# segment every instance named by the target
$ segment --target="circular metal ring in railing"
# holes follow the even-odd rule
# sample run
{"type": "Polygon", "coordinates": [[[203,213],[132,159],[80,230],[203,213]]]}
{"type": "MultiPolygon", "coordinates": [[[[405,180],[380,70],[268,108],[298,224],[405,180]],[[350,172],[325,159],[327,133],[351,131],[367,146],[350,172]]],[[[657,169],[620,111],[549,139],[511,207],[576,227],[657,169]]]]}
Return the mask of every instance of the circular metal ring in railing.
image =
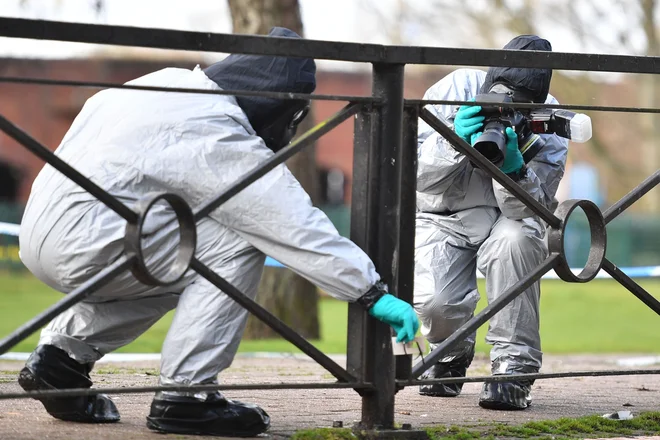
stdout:
{"type": "Polygon", "coordinates": [[[592,201],[571,199],[561,203],[554,214],[562,221],[560,228],[548,227],[548,245],[550,253],[558,253],[560,257],[554,271],[563,280],[569,282],[586,282],[591,280],[597,275],[601,268],[606,250],[607,235],[606,226],[600,209],[592,201]],[[582,208],[587,218],[590,229],[591,245],[587,261],[582,271],[577,275],[572,272],[566,259],[564,244],[564,239],[568,218],[577,207],[582,208]]]}
{"type": "Polygon", "coordinates": [[[179,196],[171,193],[158,192],[148,194],[137,202],[133,207],[138,215],[137,223],[128,223],[125,232],[125,247],[128,253],[132,253],[136,256],[135,261],[131,269],[132,274],[140,281],[148,285],[161,286],[171,285],[179,281],[184,275],[188,269],[196,248],[196,225],[193,212],[187,202],[179,196]],[[174,262],[165,276],[159,278],[151,272],[145,263],[141,241],[142,232],[145,220],[150,210],[160,200],[166,201],[172,208],[178,222],[180,238],[177,256],[174,262]]]}

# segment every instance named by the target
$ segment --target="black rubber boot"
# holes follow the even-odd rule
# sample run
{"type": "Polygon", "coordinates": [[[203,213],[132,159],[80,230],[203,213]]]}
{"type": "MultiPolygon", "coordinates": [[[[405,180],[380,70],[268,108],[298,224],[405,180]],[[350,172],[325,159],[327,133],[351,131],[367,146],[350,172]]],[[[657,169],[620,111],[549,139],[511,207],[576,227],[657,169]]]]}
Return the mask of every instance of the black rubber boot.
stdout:
{"type": "MultiPolygon", "coordinates": [[[[420,380],[445,378],[454,377],[465,377],[467,370],[471,363],[474,357],[474,346],[471,346],[468,352],[462,355],[456,357],[452,360],[448,362],[439,362],[420,376],[420,380]]],[[[454,383],[452,384],[443,384],[421,385],[418,392],[422,395],[437,397],[456,397],[462,392],[463,383],[454,383]]]]}
{"type": "Polygon", "coordinates": [[[270,426],[270,418],[266,412],[256,405],[229,400],[217,392],[208,395],[204,401],[195,397],[181,396],[157,396],[152,402],[150,414],[147,418],[147,427],[152,430],[160,432],[169,433],[234,437],[253,437],[266,431],[270,426]]]}
{"type": "MultiPolygon", "coordinates": [[[[35,391],[78,388],[90,388],[92,384],[89,374],[90,366],[86,364],[81,364],[73,359],[64,351],[52,345],[39,345],[28,359],[25,366],[19,373],[18,383],[26,391],[35,391]]],[[[49,414],[54,417],[61,420],[85,423],[108,423],[120,421],[119,411],[107,395],[99,394],[100,395],[59,398],[47,398],[39,399],[49,414]]]]}
{"type": "Polygon", "coordinates": [[[496,382],[484,383],[479,400],[479,406],[486,409],[501,410],[523,410],[529,407],[532,401],[530,396],[531,390],[531,384],[526,381],[518,381],[514,382],[496,382]]]}
{"type": "MultiPolygon", "coordinates": [[[[531,394],[531,388],[534,382],[533,380],[520,380],[520,381],[484,383],[479,401],[480,406],[487,409],[500,410],[523,410],[529,407],[532,403],[531,394]]],[[[538,368],[522,364],[520,360],[507,356],[503,356],[493,361],[492,368],[493,375],[507,375],[533,373],[538,373],[538,368]]]]}

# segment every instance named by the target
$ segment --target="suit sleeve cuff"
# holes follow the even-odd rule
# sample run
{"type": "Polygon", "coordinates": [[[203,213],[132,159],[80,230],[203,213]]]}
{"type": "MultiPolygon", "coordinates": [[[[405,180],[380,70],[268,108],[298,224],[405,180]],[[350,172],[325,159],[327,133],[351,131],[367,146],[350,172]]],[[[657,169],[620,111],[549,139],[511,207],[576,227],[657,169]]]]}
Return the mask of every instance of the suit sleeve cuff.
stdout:
{"type": "Polygon", "coordinates": [[[528,169],[524,164],[518,171],[510,173],[506,173],[506,175],[512,179],[513,181],[517,182],[527,177],[527,173],[528,169]]]}
{"type": "Polygon", "coordinates": [[[381,281],[379,281],[371,287],[365,294],[358,298],[356,302],[361,305],[367,310],[370,310],[376,302],[386,294],[387,294],[387,285],[381,281]]]}

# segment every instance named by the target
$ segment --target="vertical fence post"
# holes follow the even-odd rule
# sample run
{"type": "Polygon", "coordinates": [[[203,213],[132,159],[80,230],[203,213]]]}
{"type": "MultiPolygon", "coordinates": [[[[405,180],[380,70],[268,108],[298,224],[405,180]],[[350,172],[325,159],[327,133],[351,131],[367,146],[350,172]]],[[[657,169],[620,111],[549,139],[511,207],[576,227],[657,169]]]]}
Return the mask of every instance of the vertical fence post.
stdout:
{"type": "MultiPolygon", "coordinates": [[[[351,217],[351,238],[369,254],[384,281],[388,284],[391,293],[396,294],[397,288],[395,280],[397,259],[395,255],[397,248],[399,203],[398,202],[399,188],[397,171],[402,139],[403,97],[403,65],[375,64],[373,68],[373,96],[383,100],[376,109],[358,115],[355,126],[355,135],[353,193],[351,217]]],[[[347,366],[349,372],[359,378],[374,384],[376,390],[363,392],[361,426],[366,429],[392,429],[394,424],[395,364],[391,349],[391,331],[388,325],[372,319],[358,305],[350,305],[349,310],[347,366]]]]}
{"type": "MultiPolygon", "coordinates": [[[[368,254],[373,255],[375,251],[375,240],[371,239],[373,234],[374,216],[373,203],[369,202],[377,195],[377,185],[378,170],[374,165],[375,148],[379,121],[375,116],[375,110],[370,106],[364,108],[356,117],[354,127],[354,149],[352,195],[350,225],[350,238],[368,254]]],[[[370,381],[373,374],[373,358],[366,348],[373,345],[373,323],[360,305],[351,302],[348,309],[347,352],[347,371],[362,382],[370,381]]]]}
{"type": "MultiPolygon", "coordinates": [[[[393,284],[396,288],[396,293],[399,298],[412,304],[413,300],[414,265],[414,255],[416,194],[417,148],[418,108],[415,104],[404,107],[403,120],[402,147],[399,152],[397,160],[397,176],[398,192],[397,197],[398,203],[396,248],[395,257],[397,258],[393,284]]],[[[412,356],[396,356],[396,379],[408,379],[412,371],[412,356]]]]}

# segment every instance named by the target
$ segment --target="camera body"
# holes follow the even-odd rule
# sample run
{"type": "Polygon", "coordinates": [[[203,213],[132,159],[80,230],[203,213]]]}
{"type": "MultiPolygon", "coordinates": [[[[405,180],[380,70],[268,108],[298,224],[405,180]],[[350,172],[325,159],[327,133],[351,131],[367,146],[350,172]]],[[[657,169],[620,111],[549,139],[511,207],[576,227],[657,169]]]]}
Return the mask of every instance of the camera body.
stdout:
{"type": "Polygon", "coordinates": [[[477,140],[473,147],[482,154],[490,161],[497,166],[501,166],[505,158],[507,138],[505,131],[506,127],[512,127],[518,136],[518,144],[526,164],[543,148],[544,142],[539,135],[532,132],[528,118],[522,111],[509,107],[504,107],[499,104],[512,103],[514,99],[507,93],[489,93],[476,96],[475,101],[492,103],[492,105],[481,104],[482,108],[480,115],[485,116],[483,133],[477,140]]]}
{"type": "Polygon", "coordinates": [[[476,95],[475,101],[480,102],[482,109],[479,114],[485,116],[483,133],[476,141],[473,147],[495,165],[501,167],[506,154],[507,137],[505,131],[507,127],[512,127],[518,137],[518,147],[526,164],[531,161],[545,145],[545,140],[538,134],[554,134],[578,142],[585,142],[591,138],[591,121],[588,116],[564,110],[542,109],[518,109],[501,105],[515,102],[511,93],[492,92],[476,95]]]}

